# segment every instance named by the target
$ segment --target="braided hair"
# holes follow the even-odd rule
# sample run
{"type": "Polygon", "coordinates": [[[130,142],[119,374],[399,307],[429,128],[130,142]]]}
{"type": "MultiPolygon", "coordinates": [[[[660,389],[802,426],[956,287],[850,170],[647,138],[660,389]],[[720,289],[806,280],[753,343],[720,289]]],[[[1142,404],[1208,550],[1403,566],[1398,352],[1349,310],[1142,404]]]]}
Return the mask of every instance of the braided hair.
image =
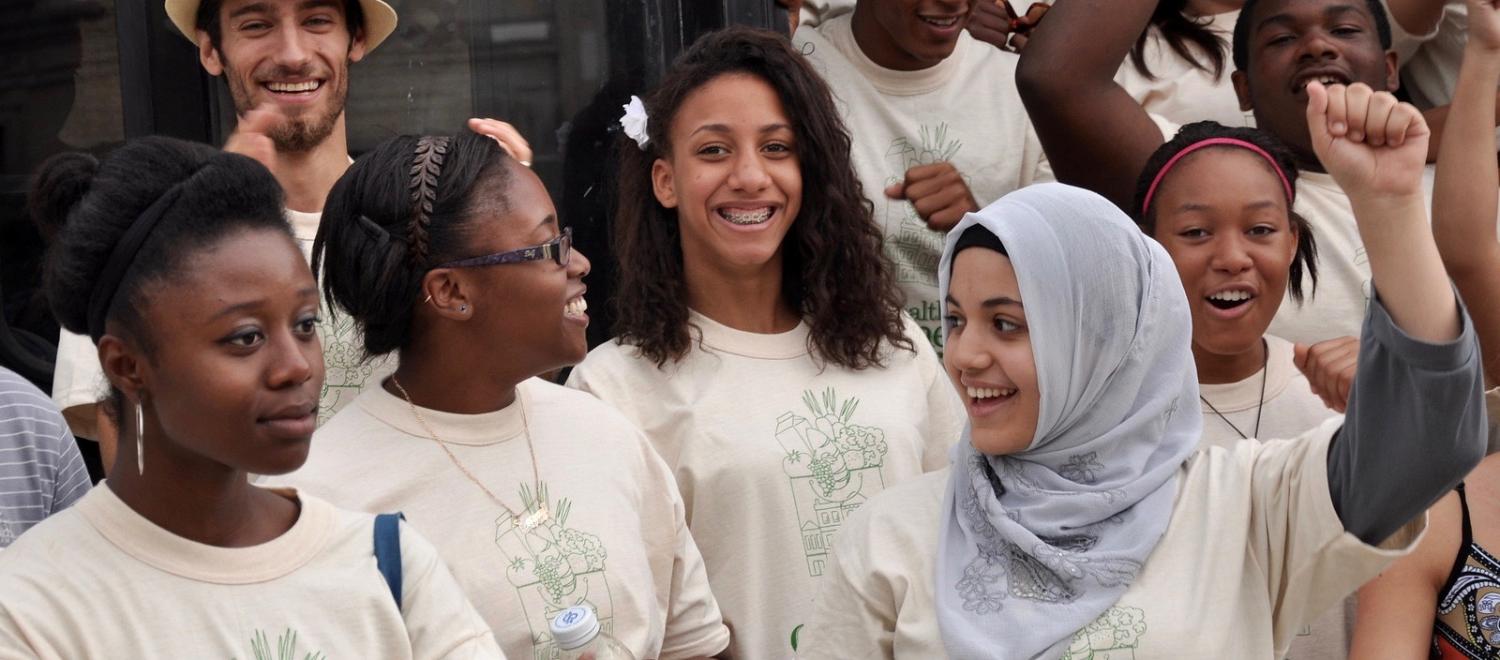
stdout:
{"type": "Polygon", "coordinates": [[[468,231],[474,217],[484,211],[504,211],[505,197],[492,191],[509,189],[511,175],[507,164],[511,159],[492,139],[465,132],[455,136],[399,136],[383,141],[354,164],[330,190],[314,245],[313,272],[321,272],[324,294],[338,308],[351,316],[363,333],[366,358],[387,354],[406,346],[410,340],[410,328],[424,276],[435,264],[468,256],[468,231]]]}

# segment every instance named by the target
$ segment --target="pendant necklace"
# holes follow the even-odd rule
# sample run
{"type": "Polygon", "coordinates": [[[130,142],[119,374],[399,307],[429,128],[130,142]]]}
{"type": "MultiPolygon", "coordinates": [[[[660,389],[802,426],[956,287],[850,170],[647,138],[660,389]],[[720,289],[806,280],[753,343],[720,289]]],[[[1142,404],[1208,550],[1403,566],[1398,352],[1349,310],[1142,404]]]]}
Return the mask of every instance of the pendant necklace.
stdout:
{"type": "Polygon", "coordinates": [[[1248,436],[1235,425],[1209,401],[1200,394],[1200,400],[1209,407],[1211,411],[1227,424],[1243,439],[1254,437],[1258,438],[1265,397],[1265,392],[1268,373],[1269,347],[1264,338],[1262,338],[1263,352],[1262,381],[1253,436],[1248,436]]]}
{"type": "MultiPolygon", "coordinates": [[[[495,503],[507,512],[511,517],[512,526],[529,531],[544,523],[551,518],[545,501],[537,501],[537,510],[522,516],[512,509],[480,482],[459,460],[424,419],[410,396],[393,374],[390,381],[402,395],[418,423],[426,432],[431,440],[439,446],[461,473],[495,503]]],[[[518,387],[516,394],[516,401],[520,408],[523,430],[533,469],[533,491],[539,498],[541,493],[537,461],[530,435],[524,399],[518,387]]]]}

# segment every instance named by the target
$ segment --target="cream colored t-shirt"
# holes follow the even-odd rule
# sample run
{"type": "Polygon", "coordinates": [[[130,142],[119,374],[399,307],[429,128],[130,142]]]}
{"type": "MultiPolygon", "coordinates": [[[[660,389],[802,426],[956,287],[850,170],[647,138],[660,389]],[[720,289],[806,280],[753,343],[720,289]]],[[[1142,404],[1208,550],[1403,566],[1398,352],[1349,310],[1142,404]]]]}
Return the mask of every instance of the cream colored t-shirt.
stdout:
{"type": "Polygon", "coordinates": [[[622,641],[638,658],[711,656],[728,646],[729,633],[722,622],[697,548],[687,528],[682,503],[670,472],[637,429],[616,412],[593,397],[534,378],[517,387],[520,404],[487,414],[461,415],[419,408],[420,416],[445,443],[456,459],[505,506],[525,516],[545,506],[551,519],[529,531],[513,526],[510,515],[464,475],[421,425],[406,402],[378,385],[371,387],[318,431],[306,466],[281,480],[355,510],[404,512],[408,523],[432,539],[508,655],[514,658],[554,658],[558,652],[547,623],[565,608],[582,605],[594,607],[605,631],[622,641]],[[533,486],[532,453],[525,438],[528,430],[541,484],[533,486]]]}
{"type": "MultiPolygon", "coordinates": [[[[322,321],[319,326],[325,366],[325,380],[320,401],[319,422],[325,421],[356,396],[369,383],[376,383],[394,368],[394,361],[384,357],[362,363],[363,339],[351,317],[342,313],[334,315],[328,301],[322,301],[322,321]]],[[[87,438],[98,438],[92,406],[108,396],[108,385],[98,360],[96,347],[88,336],[62,330],[59,340],[52,394],[53,400],[64,413],[74,433],[87,438]]],[[[285,209],[286,214],[300,248],[309,260],[321,215],[285,209]]]]}
{"type": "MultiPolygon", "coordinates": [[[[1157,27],[1149,27],[1143,56],[1154,78],[1141,74],[1128,56],[1116,74],[1115,81],[1149,112],[1179,125],[1200,121],[1211,120],[1230,127],[1255,127],[1255,121],[1252,112],[1241,110],[1230,76],[1234,68],[1227,45],[1232,42],[1233,27],[1241,11],[1235,11],[1209,16],[1206,28],[1225,39],[1224,68],[1222,75],[1216,77],[1211,69],[1207,71],[1196,67],[1172,50],[1157,27]]],[[[1188,47],[1198,52],[1195,45],[1188,47]]]]}
{"type": "Polygon", "coordinates": [[[298,521],[280,537],[254,547],[228,548],[205,545],[172,534],[139,515],[102,483],[72,507],[23,534],[0,558],[0,658],[80,659],[85,658],[378,658],[391,659],[504,658],[492,636],[430,544],[407,525],[401,525],[402,604],[399,609],[376,564],[373,542],[373,516],[338,510],[316,497],[286,493],[302,502],[298,521]]]}
{"type": "Polygon", "coordinates": [[[1268,349],[1267,368],[1239,382],[1222,384],[1199,384],[1204,424],[1201,448],[1205,449],[1212,446],[1231,448],[1244,438],[1275,439],[1295,438],[1339,414],[1324,405],[1321,399],[1313,393],[1306,378],[1295,366],[1293,343],[1268,334],[1265,338],[1268,349]],[[1262,406],[1262,383],[1264,379],[1264,402],[1262,406]],[[1255,432],[1259,416],[1259,433],[1255,432]]]}
{"type": "MultiPolygon", "coordinates": [[[[1425,527],[1425,514],[1409,523],[1378,548],[1367,545],[1344,530],[1329,495],[1325,457],[1339,421],[1332,420],[1294,441],[1240,442],[1231,449],[1213,448],[1195,454],[1180,470],[1175,508],[1166,532],[1137,579],[1117,603],[1075,636],[1063,660],[1114,658],[1172,658],[1261,659],[1281,657],[1303,624],[1334,605],[1412,547],[1425,527]]],[[[801,658],[941,658],[946,656],[935,614],[933,578],[948,470],[943,470],[890,490],[848,521],[817,597],[814,616],[804,631],[801,658]]]]}
{"type": "Polygon", "coordinates": [[[909,168],[939,162],[951,162],[965,178],[977,203],[982,207],[1013,190],[1052,177],[1014,81],[1018,57],[962,33],[952,55],[937,65],[920,71],[897,71],[880,67],[866,57],[853,38],[848,14],[825,21],[818,28],[800,27],[792,39],[829,84],[842,117],[853,139],[851,157],[867,199],[873,203],[875,220],[884,232],[884,248],[896,266],[896,278],[908,310],[941,355],[943,306],[938,296],[937,271],[945,234],[930,229],[907,200],[892,200],[883,195],[886,186],[903,182],[909,168]]]}
{"type": "MultiPolygon", "coordinates": [[[[1200,384],[1200,394],[1206,403],[1202,407],[1204,424],[1201,448],[1218,447],[1230,450],[1247,436],[1253,439],[1297,438],[1339,414],[1325,406],[1320,398],[1313,393],[1306,378],[1295,366],[1293,344],[1268,334],[1265,338],[1268,349],[1267,368],[1239,382],[1223,384],[1200,384]],[[1262,406],[1262,384],[1264,380],[1264,402],[1262,406]]],[[[1353,597],[1335,606],[1312,624],[1298,629],[1286,657],[1293,660],[1347,659],[1353,620],[1353,597]]]]}
{"type": "MultiPolygon", "coordinates": [[[[1295,210],[1307,220],[1313,230],[1318,250],[1318,280],[1316,289],[1300,306],[1287,294],[1268,331],[1293,342],[1310,344],[1342,336],[1359,336],[1369,298],[1371,274],[1368,260],[1348,196],[1328,173],[1302,172],[1297,182],[1295,210]]],[[[1424,171],[1423,186],[1430,209],[1435,169],[1430,164],[1424,171]]]]}
{"type": "Polygon", "coordinates": [[[642,428],[674,472],[687,507],[687,519],[707,565],[709,581],[734,635],[733,652],[737,658],[775,659],[789,657],[792,629],[806,621],[816,580],[825,573],[830,545],[846,517],[881,490],[946,464],[946,451],[962,432],[964,412],[935,355],[913,322],[906,320],[907,332],[918,352],[892,351],[884,367],[853,371],[816,359],[809,351],[807,324],[783,334],[753,334],[732,329],[693,313],[694,346],[683,359],[660,368],[616,341],[597,347],[572,373],[568,385],[596,394],[642,428]]]}

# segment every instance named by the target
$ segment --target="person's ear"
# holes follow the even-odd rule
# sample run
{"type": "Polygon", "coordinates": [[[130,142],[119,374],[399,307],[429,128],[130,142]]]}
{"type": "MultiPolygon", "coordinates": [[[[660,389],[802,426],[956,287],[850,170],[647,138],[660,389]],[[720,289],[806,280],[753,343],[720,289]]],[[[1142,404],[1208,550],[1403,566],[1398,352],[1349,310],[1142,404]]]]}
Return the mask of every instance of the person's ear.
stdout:
{"type": "Polygon", "coordinates": [[[149,384],[149,364],[142,350],[132,342],[111,334],[105,334],[100,340],[97,347],[97,354],[102,368],[106,377],[113,386],[126,394],[127,398],[139,400],[149,384]]]}
{"type": "Polygon", "coordinates": [[[1386,91],[1393,93],[1399,90],[1400,84],[1399,68],[1398,64],[1399,56],[1395,51],[1388,51],[1385,56],[1387,72],[1386,73],[1386,91]]]}
{"type": "Polygon", "coordinates": [[[209,74],[216,77],[224,74],[225,66],[218,49],[214,46],[210,37],[206,31],[200,29],[195,31],[195,40],[197,44],[200,63],[209,74]]]}
{"type": "Polygon", "coordinates": [[[1231,73],[1231,80],[1239,102],[1241,112],[1249,112],[1253,110],[1249,87],[1248,77],[1243,70],[1236,70],[1231,73]]]}
{"type": "Polygon", "coordinates": [[[663,159],[658,158],[653,164],[652,173],[653,191],[659,203],[666,208],[676,208],[678,204],[677,194],[675,190],[675,177],[672,166],[663,159]]]}
{"type": "Polygon", "coordinates": [[[458,269],[446,268],[437,268],[428,272],[423,278],[420,292],[423,297],[422,306],[431,308],[432,312],[443,318],[460,321],[470,319],[475,311],[469,295],[472,288],[465,280],[458,269]]]}
{"type": "Polygon", "coordinates": [[[359,62],[365,55],[367,51],[365,37],[365,29],[361,26],[354,30],[348,53],[348,60],[351,62],[359,62]]]}

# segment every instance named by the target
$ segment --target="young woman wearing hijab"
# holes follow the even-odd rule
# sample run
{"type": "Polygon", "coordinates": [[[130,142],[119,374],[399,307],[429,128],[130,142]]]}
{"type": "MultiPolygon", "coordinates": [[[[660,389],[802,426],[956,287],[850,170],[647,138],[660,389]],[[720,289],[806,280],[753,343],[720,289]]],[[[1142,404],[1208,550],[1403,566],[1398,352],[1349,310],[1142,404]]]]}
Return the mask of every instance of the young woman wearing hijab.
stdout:
{"type": "MultiPolygon", "coordinates": [[[[1352,658],[1403,660],[1438,658],[1445,660],[1488,660],[1500,656],[1500,454],[1491,453],[1456,490],[1430,509],[1431,526],[1414,553],[1404,558],[1360,590],[1352,658]]],[[[1500,84],[1500,11],[1493,0],[1471,0],[1465,4],[1470,21],[1470,31],[1438,166],[1434,204],[1434,231],[1441,254],[1458,291],[1470,305],[1491,386],[1500,381],[1500,243],[1496,228],[1500,175],[1492,142],[1496,87],[1500,84]]],[[[1500,448],[1500,390],[1498,386],[1487,394],[1492,452],[1500,448]]]]}
{"type": "Polygon", "coordinates": [[[616,235],[622,278],[618,292],[617,339],[594,350],[573,372],[568,384],[596,394],[642,428],[675,472],[716,598],[735,633],[734,655],[746,659],[790,656],[796,630],[810,610],[814,584],[825,572],[829,546],[846,516],[883,489],[940,466],[962,426],[961,404],[942,378],[940,362],[919,328],[901,313],[890,267],[881,254],[880,237],[849,161],[850,142],[825,84],[784,38],[769,32],[735,28],[704,36],[683,56],[644,103],[647,134],[624,148],[616,235]]]}
{"type": "Polygon", "coordinates": [[[510,657],[554,657],[558,650],[547,625],[560,611],[573,606],[593,607],[603,626],[640,658],[685,658],[715,655],[730,643],[670,472],[636,427],[593,397],[537,377],[580,361],[587,352],[583,278],[591,264],[572,244],[540,179],[489,138],[466,133],[455,136],[405,136],[387,140],[356,162],[331,190],[314,250],[328,298],[355,320],[370,356],[398,354],[399,367],[379,388],[369,388],[319,430],[308,463],[287,481],[344,506],[368,511],[402,510],[410,523],[432,539],[510,657]]]}
{"type": "Polygon", "coordinates": [[[1026,188],[967,218],[950,234],[940,272],[951,321],[945,363],[954,385],[966,391],[970,423],[947,475],[928,475],[876,498],[846,525],[805,635],[808,657],[934,657],[1081,658],[1112,650],[1143,656],[1280,658],[1298,628],[1374,575],[1413,543],[1424,527],[1423,510],[1463,476],[1482,455],[1481,373],[1477,345],[1433,245],[1419,183],[1428,133],[1416,109],[1366,89],[1313,85],[1308,113],[1319,155],[1351,193],[1378,287],[1365,323],[1362,361],[1346,418],[1326,423],[1294,442],[1241,443],[1229,450],[1196,451],[1203,432],[1191,346],[1190,312],[1171,258],[1103,197],[1059,184],[1026,188]]]}
{"type": "Polygon", "coordinates": [[[281,191],[268,171],[249,158],[163,137],[130,142],[101,163],[75,169],[77,181],[51,189],[66,197],[49,207],[73,209],[48,263],[46,291],[63,328],[92,337],[109,381],[119,428],[127,430],[108,481],[19,538],[0,559],[0,656],[28,658],[185,657],[270,657],[273,644],[282,657],[501,658],[495,641],[429,543],[392,518],[345,512],[307,494],[251,486],[247,474],[281,474],[299,467],[307,456],[323,376],[316,285],[283,215],[281,191]]]}

